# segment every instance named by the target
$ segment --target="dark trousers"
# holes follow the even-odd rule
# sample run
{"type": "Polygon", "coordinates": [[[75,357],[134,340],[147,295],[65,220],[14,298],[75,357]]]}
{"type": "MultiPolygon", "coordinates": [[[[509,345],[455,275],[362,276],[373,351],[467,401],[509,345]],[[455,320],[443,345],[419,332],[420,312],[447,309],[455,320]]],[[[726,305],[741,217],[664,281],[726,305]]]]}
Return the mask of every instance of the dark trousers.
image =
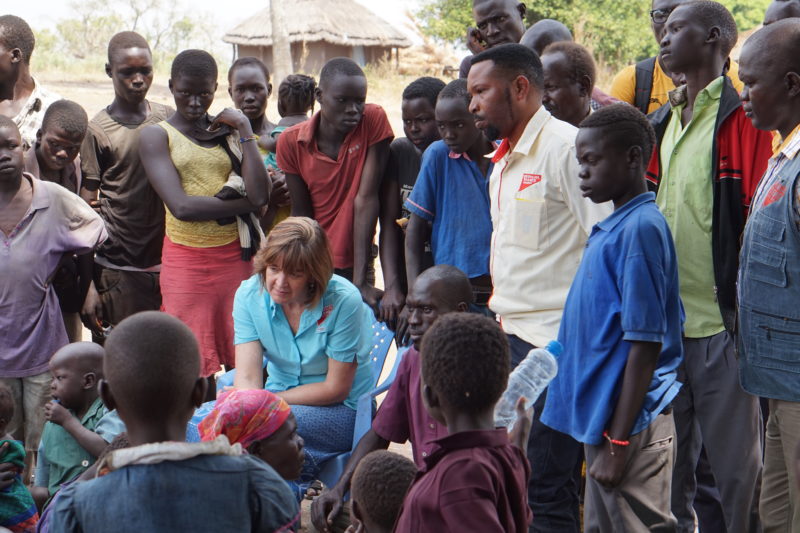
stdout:
{"type": "MultiPolygon", "coordinates": [[[[528,532],[534,533],[557,532],[559,533],[580,532],[581,528],[579,505],[579,491],[583,446],[570,436],[559,432],[541,423],[539,418],[543,410],[546,397],[546,390],[534,404],[534,419],[527,450],[527,454],[531,467],[531,476],[528,487],[528,499],[534,518],[528,532]]],[[[508,335],[512,368],[516,367],[534,346],[513,335],[508,335]]]]}

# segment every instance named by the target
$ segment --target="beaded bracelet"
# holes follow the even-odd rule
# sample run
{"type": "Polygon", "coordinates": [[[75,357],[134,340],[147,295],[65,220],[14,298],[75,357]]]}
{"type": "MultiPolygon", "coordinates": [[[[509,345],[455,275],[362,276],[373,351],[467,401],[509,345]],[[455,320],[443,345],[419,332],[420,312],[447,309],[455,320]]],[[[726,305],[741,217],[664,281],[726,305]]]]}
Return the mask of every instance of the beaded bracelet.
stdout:
{"type": "MultiPolygon", "coordinates": [[[[618,440],[612,439],[609,435],[607,431],[604,431],[603,436],[610,444],[622,447],[626,447],[630,445],[630,440],[618,440]]],[[[615,455],[613,447],[610,447],[610,453],[613,457],[615,455]]]]}
{"type": "Polygon", "coordinates": [[[251,141],[255,141],[259,140],[259,136],[255,134],[254,134],[247,137],[241,137],[239,140],[240,144],[245,143],[251,141]]]}

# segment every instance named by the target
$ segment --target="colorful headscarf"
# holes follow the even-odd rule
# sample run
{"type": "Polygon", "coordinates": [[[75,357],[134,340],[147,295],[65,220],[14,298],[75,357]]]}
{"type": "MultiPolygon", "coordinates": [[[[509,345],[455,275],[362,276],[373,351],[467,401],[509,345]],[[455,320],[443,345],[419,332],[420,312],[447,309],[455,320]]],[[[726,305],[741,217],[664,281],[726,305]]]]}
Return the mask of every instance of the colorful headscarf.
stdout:
{"type": "Polygon", "coordinates": [[[240,443],[245,450],[251,443],[267,438],[278,430],[288,417],[291,411],[287,402],[270,391],[253,389],[249,390],[236,389],[223,392],[218,398],[214,409],[197,425],[202,442],[213,440],[220,435],[226,435],[231,444],[240,443]]]}

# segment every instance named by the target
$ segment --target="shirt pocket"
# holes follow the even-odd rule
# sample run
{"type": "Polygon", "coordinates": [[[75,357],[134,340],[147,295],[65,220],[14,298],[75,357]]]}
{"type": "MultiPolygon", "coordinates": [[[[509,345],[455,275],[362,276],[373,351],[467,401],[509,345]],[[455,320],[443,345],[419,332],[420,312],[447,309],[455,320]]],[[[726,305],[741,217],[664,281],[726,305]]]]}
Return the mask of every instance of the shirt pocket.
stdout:
{"type": "Polygon", "coordinates": [[[797,347],[800,340],[800,321],[785,317],[753,310],[752,314],[753,330],[751,349],[748,350],[748,357],[754,366],[769,368],[796,373],[800,373],[800,361],[797,354],[797,347]]]}
{"type": "Polygon", "coordinates": [[[786,249],[782,242],[785,231],[785,224],[780,221],[758,214],[753,222],[753,230],[756,234],[751,242],[749,257],[750,268],[748,274],[755,280],[782,288],[787,287],[786,262],[786,249]]]}
{"type": "Polygon", "coordinates": [[[539,250],[542,244],[546,242],[542,232],[546,230],[546,216],[547,212],[544,191],[544,183],[539,183],[517,191],[514,195],[511,205],[511,227],[509,233],[514,245],[531,250],[539,250]]]}

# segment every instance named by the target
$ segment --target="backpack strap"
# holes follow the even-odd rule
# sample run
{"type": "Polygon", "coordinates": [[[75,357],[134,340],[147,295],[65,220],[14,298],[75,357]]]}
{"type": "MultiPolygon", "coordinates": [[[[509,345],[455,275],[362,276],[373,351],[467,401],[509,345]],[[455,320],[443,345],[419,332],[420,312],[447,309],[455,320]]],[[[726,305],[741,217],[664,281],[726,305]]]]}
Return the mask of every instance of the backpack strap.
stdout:
{"type": "Polygon", "coordinates": [[[637,63],[635,67],[635,95],[634,106],[646,115],[648,113],[653,83],[653,75],[657,56],[653,56],[637,63]]]}

